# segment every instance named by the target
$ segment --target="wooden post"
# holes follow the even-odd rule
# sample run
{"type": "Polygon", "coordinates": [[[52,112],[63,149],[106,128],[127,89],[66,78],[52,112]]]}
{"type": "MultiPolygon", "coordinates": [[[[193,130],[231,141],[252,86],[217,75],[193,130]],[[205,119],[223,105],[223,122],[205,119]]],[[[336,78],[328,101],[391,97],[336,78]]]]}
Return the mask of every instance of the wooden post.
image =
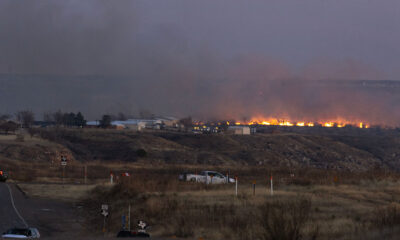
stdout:
{"type": "Polygon", "coordinates": [[[236,175],[235,180],[236,185],[235,190],[235,194],[237,198],[238,195],[238,178],[236,175]]]}
{"type": "Polygon", "coordinates": [[[65,165],[61,166],[63,167],[62,176],[62,186],[64,189],[64,185],[65,179],[64,181],[65,175],[65,165]]]}
{"type": "Polygon", "coordinates": [[[270,191],[272,197],[273,195],[273,178],[272,173],[270,179],[271,190],[270,191]]]}

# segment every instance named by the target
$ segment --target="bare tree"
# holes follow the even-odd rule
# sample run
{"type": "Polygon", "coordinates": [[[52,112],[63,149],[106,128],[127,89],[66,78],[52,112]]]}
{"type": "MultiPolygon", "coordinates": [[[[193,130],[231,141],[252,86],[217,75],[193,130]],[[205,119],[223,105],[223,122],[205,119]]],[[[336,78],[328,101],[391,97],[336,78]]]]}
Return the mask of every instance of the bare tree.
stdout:
{"type": "Polygon", "coordinates": [[[100,127],[104,128],[108,128],[111,127],[111,122],[112,120],[110,115],[103,115],[102,118],[102,120],[100,120],[100,127]]]}
{"type": "Polygon", "coordinates": [[[43,119],[44,121],[49,123],[50,122],[54,122],[54,113],[50,112],[44,112],[43,115],[43,119]]]}
{"type": "Polygon", "coordinates": [[[16,113],[17,120],[21,123],[22,127],[29,128],[31,127],[34,122],[34,113],[32,111],[28,110],[23,110],[25,111],[20,111],[16,113]]]}
{"type": "Polygon", "coordinates": [[[63,119],[64,115],[61,111],[61,110],[56,111],[58,112],[53,113],[53,118],[56,124],[58,125],[62,125],[63,123],[63,119]]]}

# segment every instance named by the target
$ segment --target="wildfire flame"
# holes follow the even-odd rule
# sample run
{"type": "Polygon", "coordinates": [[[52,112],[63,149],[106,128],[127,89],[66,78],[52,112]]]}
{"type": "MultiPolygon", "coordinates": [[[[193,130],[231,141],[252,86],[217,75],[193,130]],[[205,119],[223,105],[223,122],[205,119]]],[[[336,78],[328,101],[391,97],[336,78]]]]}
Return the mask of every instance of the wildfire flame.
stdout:
{"type": "MultiPolygon", "coordinates": [[[[292,126],[301,127],[311,127],[318,126],[322,127],[331,128],[335,127],[338,128],[342,128],[347,126],[351,126],[361,128],[370,128],[370,124],[360,121],[354,121],[354,122],[342,119],[337,119],[329,121],[290,121],[285,119],[271,118],[254,118],[249,121],[242,121],[244,122],[236,121],[231,122],[229,121],[224,121],[216,123],[208,123],[212,126],[216,124],[219,126],[224,125],[249,126],[254,125],[273,126],[294,127],[292,126]]],[[[199,126],[201,127],[204,123],[200,121],[198,122],[194,122],[194,126],[199,126]]]]}
{"type": "MultiPolygon", "coordinates": [[[[273,118],[266,119],[258,118],[254,118],[250,121],[246,122],[235,122],[235,125],[254,125],[277,126],[285,126],[292,127],[290,126],[305,127],[309,127],[320,126],[328,128],[330,128],[334,127],[341,128],[348,126],[352,126],[362,128],[369,128],[369,124],[362,122],[353,122],[346,120],[341,119],[329,121],[318,121],[314,122],[306,121],[290,121],[281,119],[273,118]]],[[[229,126],[229,122],[227,122],[228,124],[229,126]]]]}

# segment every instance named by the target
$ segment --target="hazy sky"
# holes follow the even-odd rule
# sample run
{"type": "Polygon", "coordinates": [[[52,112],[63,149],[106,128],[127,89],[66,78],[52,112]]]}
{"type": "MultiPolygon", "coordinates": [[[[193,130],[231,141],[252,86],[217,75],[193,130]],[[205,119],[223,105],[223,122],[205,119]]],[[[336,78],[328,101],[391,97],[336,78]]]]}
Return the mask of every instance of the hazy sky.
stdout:
{"type": "Polygon", "coordinates": [[[322,61],[339,61],[350,59],[366,65],[392,79],[400,79],[400,45],[400,2],[396,0],[373,1],[369,0],[264,0],[260,1],[214,0],[191,1],[187,0],[114,1],[72,0],[61,1],[1,0],[0,5],[0,72],[87,74],[119,73],[130,65],[119,66],[120,61],[137,61],[137,57],[146,55],[154,58],[160,48],[166,56],[177,54],[194,62],[199,52],[207,51],[207,54],[227,60],[243,55],[261,55],[271,59],[283,61],[296,71],[301,71],[309,65],[322,61]]]}
{"type": "MultiPolygon", "coordinates": [[[[120,110],[146,108],[157,111],[181,114],[211,113],[217,109],[204,110],[214,101],[223,102],[232,97],[221,84],[243,86],[254,81],[262,83],[265,89],[270,89],[271,84],[265,84],[275,80],[306,79],[400,79],[400,1],[396,0],[261,0],[243,1],[235,0],[205,0],[197,1],[183,0],[103,1],[85,0],[56,1],[42,0],[0,0],[0,73],[75,75],[104,75],[112,77],[98,86],[101,96],[92,91],[88,97],[85,90],[79,95],[69,94],[69,99],[54,99],[61,108],[75,110],[80,107],[94,116],[96,111],[110,111],[115,109],[114,102],[125,106],[120,110]],[[103,99],[107,109],[74,103],[88,99],[103,99]],[[201,106],[201,111],[196,110],[195,104],[201,106]],[[114,76],[124,76],[123,80],[114,76]],[[222,93],[223,99],[217,99],[222,93]],[[110,85],[118,86],[110,89],[110,85]]],[[[55,110],[57,104],[32,105],[29,96],[26,102],[19,100],[15,108],[31,108],[36,111],[55,110]]],[[[68,87],[62,88],[53,83],[50,89],[43,87],[41,95],[45,96],[54,91],[68,91],[68,87]]],[[[9,88],[9,84],[3,83],[0,92],[19,91],[17,95],[25,91],[9,88]]],[[[248,99],[240,94],[238,104],[244,104],[248,99]]],[[[86,86],[93,84],[81,79],[76,84],[86,86]]],[[[11,106],[0,106],[0,111],[10,111],[11,106]]]]}

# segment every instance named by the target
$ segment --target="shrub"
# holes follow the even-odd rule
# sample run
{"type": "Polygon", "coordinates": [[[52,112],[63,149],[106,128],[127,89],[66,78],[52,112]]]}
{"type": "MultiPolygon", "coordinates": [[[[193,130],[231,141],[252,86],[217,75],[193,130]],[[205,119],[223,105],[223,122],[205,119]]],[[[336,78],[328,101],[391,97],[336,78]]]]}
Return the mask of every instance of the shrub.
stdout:
{"type": "Polygon", "coordinates": [[[373,215],[372,226],[375,227],[383,229],[384,228],[392,228],[396,226],[400,226],[400,211],[398,207],[396,206],[388,206],[383,208],[379,208],[375,210],[373,215]]]}
{"type": "Polygon", "coordinates": [[[147,152],[143,149],[138,149],[136,152],[137,156],[140,157],[146,157],[147,156],[147,152]]]}
{"type": "Polygon", "coordinates": [[[277,200],[273,202],[268,202],[260,207],[261,219],[262,227],[263,229],[261,238],[267,240],[298,240],[303,239],[303,234],[304,228],[310,216],[311,206],[311,200],[303,198],[299,198],[292,201],[285,202],[277,200]]]}

